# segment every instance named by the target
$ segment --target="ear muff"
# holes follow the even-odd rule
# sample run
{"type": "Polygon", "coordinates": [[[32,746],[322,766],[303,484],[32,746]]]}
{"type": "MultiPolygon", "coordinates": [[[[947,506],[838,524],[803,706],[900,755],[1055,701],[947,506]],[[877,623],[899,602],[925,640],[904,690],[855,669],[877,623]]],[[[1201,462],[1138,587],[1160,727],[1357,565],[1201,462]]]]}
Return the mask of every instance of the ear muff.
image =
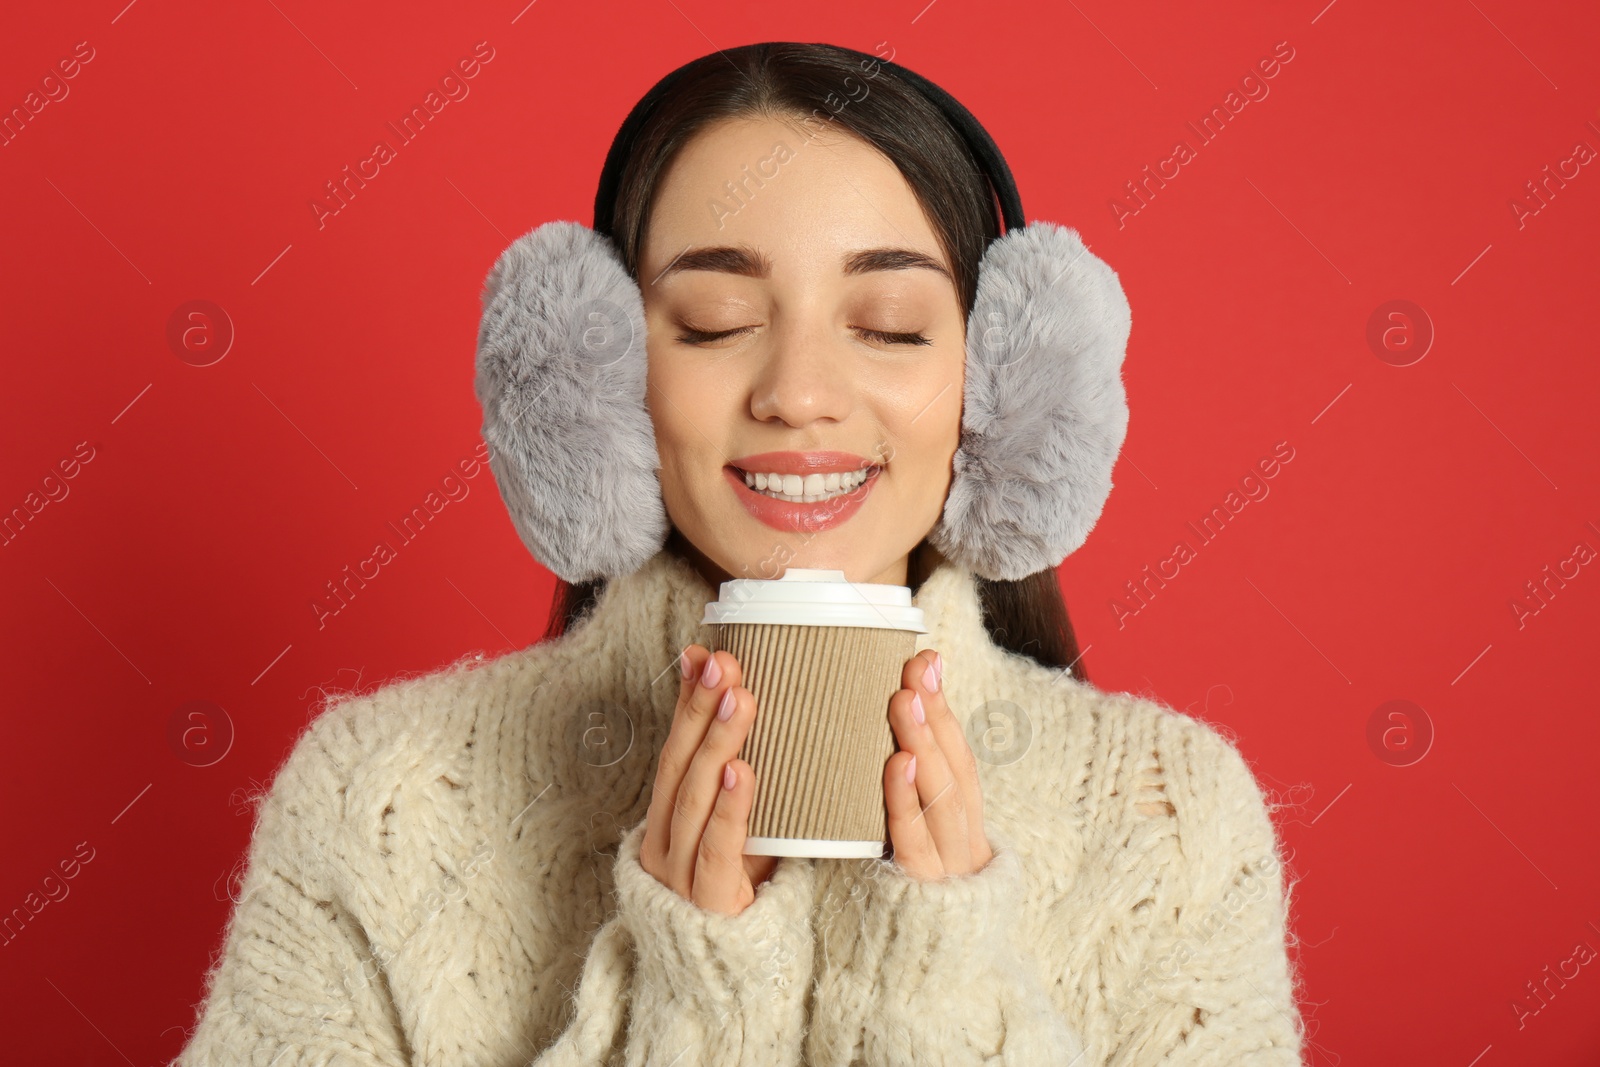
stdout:
{"type": "Polygon", "coordinates": [[[929,539],[944,556],[964,562],[977,576],[1014,581],[1058,564],[1087,539],[1112,489],[1111,472],[1127,432],[1128,408],[1120,373],[1131,324],[1129,305],[1114,270],[1088,250],[1074,229],[1038,221],[993,240],[982,258],[974,306],[967,323],[962,427],[951,487],[940,519],[929,539]]]}
{"type": "Polygon", "coordinates": [[[555,220],[519,238],[502,253],[486,278],[477,347],[475,389],[484,413],[483,434],[496,483],[523,543],[539,562],[568,583],[633,573],[664,545],[669,528],[658,479],[659,459],[646,399],[646,348],[643,298],[611,240],[578,223],[555,220]]]}
{"type": "MultiPolygon", "coordinates": [[[[669,529],[659,485],[659,459],[645,396],[647,363],[642,295],[609,235],[618,177],[638,131],[666,88],[695,63],[723,59],[715,53],[668,73],[630,112],[609,151],[596,202],[594,229],[567,220],[547,223],[518,238],[501,254],[485,281],[474,387],[484,413],[483,436],[490,449],[490,466],[520,538],[537,560],[568,583],[632,574],[664,546],[669,529]]],[[[942,554],[988,579],[1014,580],[1057,565],[1086,540],[1110,495],[1112,468],[1125,438],[1129,412],[1120,372],[1131,325],[1129,305],[1114,270],[1088,250],[1075,230],[1046,221],[1023,225],[1020,199],[998,147],[966,109],[934,84],[894,63],[854,52],[914,84],[943,111],[970,148],[997,194],[1006,231],[985,250],[967,330],[961,434],[945,508],[929,539],[942,554]]]]}

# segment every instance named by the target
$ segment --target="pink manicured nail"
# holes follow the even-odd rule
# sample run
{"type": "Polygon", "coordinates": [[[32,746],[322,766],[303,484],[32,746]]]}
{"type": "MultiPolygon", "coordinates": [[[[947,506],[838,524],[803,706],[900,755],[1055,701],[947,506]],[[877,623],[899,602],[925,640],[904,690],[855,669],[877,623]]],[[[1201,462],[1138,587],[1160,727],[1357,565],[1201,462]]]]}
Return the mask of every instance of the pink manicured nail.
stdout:
{"type": "Polygon", "coordinates": [[[723,776],[723,784],[725,789],[730,790],[734,789],[737,783],[737,778],[731,765],[725,765],[723,776]]]}
{"type": "Polygon", "coordinates": [[[731,688],[724,693],[720,702],[716,713],[719,720],[726,721],[731,717],[736,703],[734,695],[731,688]]]}
{"type": "Polygon", "coordinates": [[[936,651],[934,666],[936,673],[941,684],[942,684],[943,668],[942,654],[936,651]]]}
{"type": "Polygon", "coordinates": [[[915,780],[916,756],[913,756],[906,766],[906,780],[908,784],[914,784],[915,780]]]}
{"type": "Polygon", "coordinates": [[[940,685],[940,677],[931,664],[924,670],[923,680],[924,686],[931,692],[938,692],[940,685]]]}
{"type": "Polygon", "coordinates": [[[680,655],[680,670],[682,678],[688,679],[690,676],[692,665],[686,649],[680,655]]]}
{"type": "Polygon", "coordinates": [[[918,724],[925,724],[925,712],[919,694],[914,694],[911,704],[912,716],[918,724]]]}
{"type": "Polygon", "coordinates": [[[722,676],[722,671],[713,654],[707,661],[701,676],[700,684],[704,687],[709,688],[716,686],[722,676]]]}

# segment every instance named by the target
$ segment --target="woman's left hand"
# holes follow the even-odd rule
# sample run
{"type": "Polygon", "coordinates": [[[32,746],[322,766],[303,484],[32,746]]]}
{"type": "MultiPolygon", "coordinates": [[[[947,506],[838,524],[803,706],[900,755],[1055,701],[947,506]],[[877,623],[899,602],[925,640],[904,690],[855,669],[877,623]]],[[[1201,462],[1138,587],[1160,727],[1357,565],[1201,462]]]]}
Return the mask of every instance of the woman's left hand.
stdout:
{"type": "Polygon", "coordinates": [[[884,786],[890,836],[896,861],[909,876],[924,881],[980,871],[993,856],[983,825],[983,807],[976,761],[959,722],[947,704],[942,685],[943,660],[930,648],[907,660],[902,676],[903,687],[890,698],[889,719],[901,749],[889,758],[885,767],[884,786]]]}

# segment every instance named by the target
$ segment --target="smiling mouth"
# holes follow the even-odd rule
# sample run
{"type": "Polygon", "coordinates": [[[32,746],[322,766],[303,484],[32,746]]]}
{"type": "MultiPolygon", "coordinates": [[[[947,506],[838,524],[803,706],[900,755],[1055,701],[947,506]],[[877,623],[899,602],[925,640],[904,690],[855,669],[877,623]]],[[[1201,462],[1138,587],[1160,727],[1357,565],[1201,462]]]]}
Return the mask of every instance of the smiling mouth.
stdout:
{"type": "Polygon", "coordinates": [[[799,504],[812,504],[845,498],[855,493],[881,473],[883,465],[871,464],[857,471],[784,475],[751,472],[729,465],[728,469],[742,479],[748,489],[759,495],[773,500],[799,504]]]}

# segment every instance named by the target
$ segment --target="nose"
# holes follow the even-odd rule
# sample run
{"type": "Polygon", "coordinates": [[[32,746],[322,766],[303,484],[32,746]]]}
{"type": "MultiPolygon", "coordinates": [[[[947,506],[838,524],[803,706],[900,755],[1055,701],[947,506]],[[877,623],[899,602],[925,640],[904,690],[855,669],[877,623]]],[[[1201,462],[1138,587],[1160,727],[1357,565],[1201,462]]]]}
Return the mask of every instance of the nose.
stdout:
{"type": "Polygon", "coordinates": [[[820,420],[843,421],[850,414],[855,388],[847,342],[832,334],[823,324],[793,321],[781,324],[774,322],[759,358],[759,368],[751,384],[750,407],[752,417],[763,422],[777,421],[800,429],[820,420]]]}

